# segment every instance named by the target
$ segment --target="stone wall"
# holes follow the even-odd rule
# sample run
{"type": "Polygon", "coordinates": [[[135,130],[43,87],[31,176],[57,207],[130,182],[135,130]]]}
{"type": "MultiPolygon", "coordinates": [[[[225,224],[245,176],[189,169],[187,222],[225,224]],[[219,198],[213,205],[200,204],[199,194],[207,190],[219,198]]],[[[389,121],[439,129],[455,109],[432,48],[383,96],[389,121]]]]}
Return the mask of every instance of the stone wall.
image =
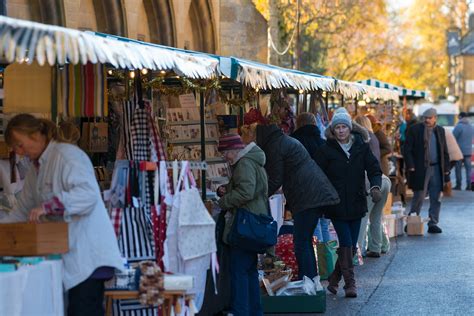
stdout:
{"type": "Polygon", "coordinates": [[[226,0],[220,2],[220,54],[226,56],[233,56],[257,61],[267,63],[267,22],[263,16],[256,9],[251,0],[226,0]]]}

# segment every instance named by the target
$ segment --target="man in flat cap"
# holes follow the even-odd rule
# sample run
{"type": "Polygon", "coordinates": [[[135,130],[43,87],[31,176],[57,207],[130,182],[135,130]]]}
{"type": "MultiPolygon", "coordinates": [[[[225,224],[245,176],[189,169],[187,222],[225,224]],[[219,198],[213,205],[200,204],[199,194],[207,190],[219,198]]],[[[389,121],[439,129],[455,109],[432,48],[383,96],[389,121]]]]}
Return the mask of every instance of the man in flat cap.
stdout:
{"type": "Polygon", "coordinates": [[[408,185],[414,192],[410,212],[419,215],[427,192],[430,200],[428,230],[429,233],[441,233],[442,231],[438,225],[441,203],[441,193],[445,183],[449,182],[449,159],[445,134],[445,130],[440,126],[436,125],[437,117],[436,109],[430,108],[423,113],[423,122],[413,125],[407,132],[405,156],[405,160],[408,172],[408,185]]]}

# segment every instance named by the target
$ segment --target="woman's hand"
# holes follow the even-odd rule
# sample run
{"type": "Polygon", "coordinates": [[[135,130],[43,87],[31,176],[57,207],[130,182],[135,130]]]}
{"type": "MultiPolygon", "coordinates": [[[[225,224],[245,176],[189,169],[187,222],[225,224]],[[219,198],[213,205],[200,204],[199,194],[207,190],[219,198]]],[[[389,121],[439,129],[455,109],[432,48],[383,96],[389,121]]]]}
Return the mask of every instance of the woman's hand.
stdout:
{"type": "Polygon", "coordinates": [[[40,206],[32,209],[29,214],[29,221],[32,222],[40,223],[41,221],[41,216],[42,216],[46,215],[46,211],[44,210],[42,206],[40,206]]]}
{"type": "Polygon", "coordinates": [[[375,203],[379,202],[382,198],[382,194],[379,188],[377,187],[375,187],[371,189],[370,194],[372,198],[372,202],[375,203]]]}

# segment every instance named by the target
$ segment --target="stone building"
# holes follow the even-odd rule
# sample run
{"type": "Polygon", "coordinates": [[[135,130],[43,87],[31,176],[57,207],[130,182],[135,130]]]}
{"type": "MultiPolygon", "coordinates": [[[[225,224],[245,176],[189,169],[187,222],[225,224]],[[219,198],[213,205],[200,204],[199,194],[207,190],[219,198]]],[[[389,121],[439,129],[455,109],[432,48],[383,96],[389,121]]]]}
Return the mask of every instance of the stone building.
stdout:
{"type": "Polygon", "coordinates": [[[58,25],[76,29],[103,32],[164,45],[223,55],[230,55],[265,62],[267,54],[267,24],[265,20],[256,9],[251,0],[4,0],[0,2],[2,12],[11,17],[58,25]]]}
{"type": "Polygon", "coordinates": [[[452,29],[448,31],[448,53],[450,56],[449,79],[449,94],[456,97],[460,106],[460,111],[465,111],[474,112],[474,16],[472,13],[469,19],[469,28],[467,33],[461,36],[459,29],[452,29]]]}

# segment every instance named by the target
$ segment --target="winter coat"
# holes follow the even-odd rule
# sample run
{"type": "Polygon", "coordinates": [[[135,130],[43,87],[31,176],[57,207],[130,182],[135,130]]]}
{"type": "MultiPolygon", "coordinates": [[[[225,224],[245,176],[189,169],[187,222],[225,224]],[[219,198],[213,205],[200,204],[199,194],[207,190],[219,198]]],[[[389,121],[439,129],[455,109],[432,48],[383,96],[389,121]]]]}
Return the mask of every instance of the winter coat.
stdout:
{"type": "Polygon", "coordinates": [[[377,138],[373,132],[368,131],[369,135],[369,146],[372,152],[380,164],[381,155],[380,152],[380,144],[377,138]]]}
{"type": "Polygon", "coordinates": [[[270,125],[266,126],[260,125],[257,128],[257,143],[265,153],[267,160],[265,167],[268,177],[268,194],[273,195],[282,185],[288,208],[295,214],[304,210],[317,208],[321,206],[332,205],[339,203],[339,198],[334,188],[322,170],[310,156],[307,151],[301,143],[295,139],[286,135],[275,125],[270,125]]]}
{"type": "Polygon", "coordinates": [[[472,153],[472,148],[473,128],[467,118],[462,118],[457,124],[454,129],[453,133],[464,156],[470,156],[472,153]]]}
{"type": "MultiPolygon", "coordinates": [[[[425,144],[424,139],[425,123],[417,123],[408,130],[405,146],[405,161],[407,170],[413,168],[416,170],[408,172],[408,184],[411,189],[415,191],[419,191],[424,189],[425,176],[427,167],[425,164],[425,144]]],[[[436,125],[433,131],[436,137],[438,146],[438,157],[442,172],[443,184],[449,182],[449,174],[445,175],[450,171],[449,162],[449,157],[444,128],[440,126],[436,125]]]]}
{"type": "Polygon", "coordinates": [[[230,211],[224,230],[223,240],[226,242],[228,234],[232,226],[234,213],[239,208],[243,208],[255,214],[269,214],[268,193],[268,180],[264,167],[266,159],[263,151],[254,143],[251,143],[241,150],[232,166],[232,176],[229,183],[226,187],[226,193],[219,201],[219,205],[222,209],[230,211]]]}
{"type": "Polygon", "coordinates": [[[463,159],[463,154],[453,134],[450,130],[445,129],[445,134],[447,145],[449,157],[450,162],[458,161],[463,159]]]}
{"type": "Polygon", "coordinates": [[[299,141],[306,149],[314,161],[317,148],[325,144],[325,140],[321,138],[321,134],[319,128],[314,125],[306,125],[297,129],[291,136],[299,141]]]}
{"type": "Polygon", "coordinates": [[[28,220],[29,212],[32,208],[40,206],[55,196],[64,206],[65,210],[62,220],[68,223],[69,251],[62,255],[63,269],[63,284],[67,291],[89,278],[97,268],[105,266],[123,269],[123,264],[116,237],[108,214],[103,202],[91,161],[85,152],[73,145],[51,141],[39,159],[40,166],[38,172],[35,167],[30,168],[26,176],[24,187],[18,198],[18,209],[10,214],[7,222],[23,222],[28,220]]]}
{"type": "Polygon", "coordinates": [[[392,148],[388,139],[385,133],[380,129],[378,131],[374,132],[374,133],[377,138],[379,142],[380,148],[380,162],[381,168],[383,172],[386,176],[389,176],[389,156],[392,152],[392,148]]]}
{"type": "MultiPolygon", "coordinates": [[[[327,143],[320,148],[317,153],[317,161],[328,177],[338,192],[341,203],[324,208],[324,214],[326,218],[341,220],[355,220],[364,217],[367,212],[367,195],[365,178],[366,172],[371,187],[377,186],[381,187],[381,179],[382,173],[378,162],[371,150],[368,143],[368,137],[364,137],[360,132],[353,128],[351,135],[353,142],[350,151],[349,159],[346,154],[337,141],[335,136],[331,129],[326,130],[327,143]]],[[[367,131],[365,130],[364,135],[367,135],[367,131]]]]}

